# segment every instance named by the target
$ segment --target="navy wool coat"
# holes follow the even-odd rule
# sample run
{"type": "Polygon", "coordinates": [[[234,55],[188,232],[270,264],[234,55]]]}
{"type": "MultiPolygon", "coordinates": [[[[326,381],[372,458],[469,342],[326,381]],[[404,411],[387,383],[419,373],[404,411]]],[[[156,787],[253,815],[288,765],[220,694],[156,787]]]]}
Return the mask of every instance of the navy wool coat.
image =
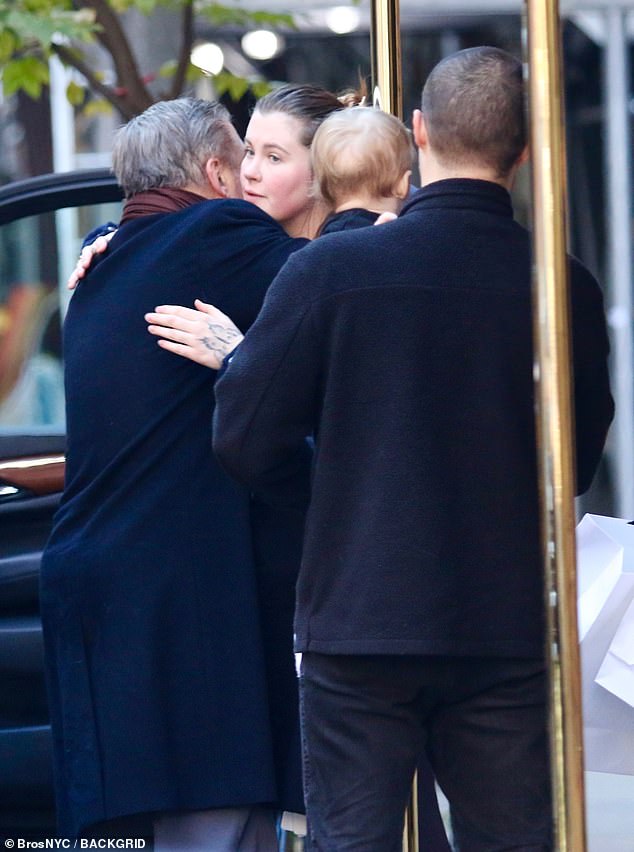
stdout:
{"type": "MultiPolygon", "coordinates": [[[[266,490],[298,475],[303,435],[314,433],[316,448],[303,554],[297,589],[296,650],[336,654],[429,654],[540,658],[544,651],[542,579],[534,415],[530,237],[514,220],[508,192],[493,182],[452,179],[429,184],[410,199],[397,220],[381,227],[326,235],[291,257],[268,291],[262,311],[216,386],[214,445],[223,465],[242,481],[266,490]]],[[[578,487],[583,492],[593,476],[613,413],[607,368],[608,344],[600,287],[584,266],[570,260],[578,487]]]]}
{"type": "Polygon", "coordinates": [[[286,662],[269,665],[274,681],[294,688],[290,613],[283,627],[260,624],[256,560],[270,567],[277,557],[286,572],[283,600],[291,599],[302,524],[293,520],[291,539],[276,538],[274,525],[266,527],[272,540],[252,544],[250,491],[230,481],[214,459],[210,442],[215,372],[163,351],[147,330],[143,314],[161,302],[190,305],[199,296],[232,316],[244,331],[254,320],[268,285],[290,254],[305,242],[290,239],[272,219],[245,201],[204,201],[179,212],[140,217],[122,226],[71,300],[64,331],[68,432],[66,488],[42,562],[41,597],[54,742],[55,773],[60,834],[74,836],[92,825],[130,815],[266,803],[302,806],[298,783],[294,802],[280,802],[280,784],[288,768],[275,765],[275,757],[287,755],[289,730],[275,730],[269,710],[265,634],[285,643],[286,662]]]}

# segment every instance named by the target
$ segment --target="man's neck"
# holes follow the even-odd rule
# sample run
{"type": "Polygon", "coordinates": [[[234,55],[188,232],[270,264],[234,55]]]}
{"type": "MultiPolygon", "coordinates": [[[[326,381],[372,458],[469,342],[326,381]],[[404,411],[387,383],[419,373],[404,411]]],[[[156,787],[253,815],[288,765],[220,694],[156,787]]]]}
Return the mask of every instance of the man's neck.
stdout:
{"type": "Polygon", "coordinates": [[[208,184],[201,184],[189,183],[182,188],[187,191],[196,194],[207,200],[218,199],[222,197],[214,191],[212,187],[208,184]]]}
{"type": "Polygon", "coordinates": [[[510,173],[501,178],[493,169],[470,164],[463,164],[452,167],[441,164],[434,158],[428,157],[420,157],[421,188],[441,180],[452,179],[479,180],[495,183],[510,191],[514,181],[516,169],[512,169],[510,173]]]}

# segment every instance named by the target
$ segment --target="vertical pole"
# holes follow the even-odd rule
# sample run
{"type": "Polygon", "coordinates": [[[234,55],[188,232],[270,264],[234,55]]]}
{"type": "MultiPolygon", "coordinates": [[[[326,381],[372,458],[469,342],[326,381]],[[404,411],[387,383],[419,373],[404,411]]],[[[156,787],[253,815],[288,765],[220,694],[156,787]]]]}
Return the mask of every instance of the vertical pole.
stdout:
{"type": "Polygon", "coordinates": [[[576,613],[575,525],[569,317],[566,250],[566,175],[559,16],[557,3],[552,0],[527,0],[530,135],[534,210],[533,232],[534,271],[533,298],[538,454],[545,572],[544,577],[550,686],[551,768],[555,825],[555,848],[560,852],[582,852],[586,850],[580,676],[576,613]]]}
{"type": "Polygon", "coordinates": [[[616,512],[620,517],[634,519],[634,413],[633,364],[632,263],[631,238],[632,206],[631,202],[632,182],[630,150],[628,41],[626,27],[626,12],[616,7],[610,7],[605,11],[606,33],[604,52],[604,102],[606,106],[605,135],[606,139],[605,162],[608,194],[607,207],[608,279],[610,283],[608,315],[611,333],[613,356],[613,371],[617,404],[612,432],[614,451],[617,504],[616,512]]]}
{"type": "Polygon", "coordinates": [[[402,97],[402,76],[399,5],[399,0],[372,0],[371,13],[371,58],[372,98],[375,106],[400,118],[403,118],[402,97]]]}
{"type": "MultiPolygon", "coordinates": [[[[403,115],[402,94],[402,69],[400,35],[399,0],[372,0],[371,9],[371,57],[372,101],[375,106],[402,119],[403,115]]],[[[403,852],[419,852],[418,811],[418,786],[415,774],[412,785],[411,800],[405,814],[403,838],[403,852]]]]}
{"type": "MultiPolygon", "coordinates": [[[[69,72],[55,55],[49,61],[52,135],[53,145],[53,166],[55,172],[65,172],[76,168],[76,162],[74,112],[66,97],[66,88],[71,78],[69,72]]],[[[74,207],[55,211],[58,254],[58,268],[59,296],[61,316],[65,316],[71,295],[64,283],[74,268],[79,251],[78,212],[74,207]]]]}
{"type": "Polygon", "coordinates": [[[417,773],[415,773],[412,784],[411,799],[405,813],[402,848],[404,852],[419,852],[419,843],[420,843],[418,826],[419,824],[418,801],[418,792],[417,773]]]}

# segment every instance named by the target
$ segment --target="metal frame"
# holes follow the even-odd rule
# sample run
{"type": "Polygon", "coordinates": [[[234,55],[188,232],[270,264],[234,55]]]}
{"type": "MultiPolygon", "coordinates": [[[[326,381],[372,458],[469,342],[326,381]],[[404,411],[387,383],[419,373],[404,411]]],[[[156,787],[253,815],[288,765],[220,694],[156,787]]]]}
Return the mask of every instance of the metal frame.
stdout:
{"type": "Polygon", "coordinates": [[[576,579],[571,358],[570,328],[566,246],[566,170],[560,26],[557,2],[550,0],[527,0],[528,76],[533,202],[533,258],[534,262],[533,311],[538,452],[541,505],[550,700],[551,769],[555,839],[555,848],[561,852],[582,852],[586,849],[580,671],[577,625],[577,584],[576,579]]]}
{"type": "Polygon", "coordinates": [[[0,187],[0,225],[21,218],[68,207],[120,201],[123,197],[123,192],[109,168],[95,168],[52,174],[47,174],[11,183],[0,187]]]}
{"type": "MultiPolygon", "coordinates": [[[[535,380],[537,403],[537,426],[544,564],[544,589],[547,617],[547,642],[550,682],[551,754],[556,846],[559,852],[582,852],[586,849],[580,675],[576,609],[575,527],[569,307],[568,303],[564,118],[563,113],[559,8],[554,0],[527,0],[528,69],[534,211],[533,215],[535,380]]],[[[402,97],[398,0],[373,0],[371,41],[374,104],[401,117],[402,97]]],[[[419,852],[418,823],[410,807],[405,819],[404,848],[409,852],[419,852]]],[[[413,802],[417,799],[414,781],[413,802]]]]}

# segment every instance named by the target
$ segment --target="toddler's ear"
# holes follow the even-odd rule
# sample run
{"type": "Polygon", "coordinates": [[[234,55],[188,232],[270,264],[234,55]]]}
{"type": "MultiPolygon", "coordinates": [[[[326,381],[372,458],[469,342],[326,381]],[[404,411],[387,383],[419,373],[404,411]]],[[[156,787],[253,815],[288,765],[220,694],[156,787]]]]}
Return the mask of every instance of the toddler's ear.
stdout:
{"type": "Polygon", "coordinates": [[[410,169],[403,174],[394,187],[393,196],[402,200],[408,197],[410,185],[411,171],[410,169]]]}

